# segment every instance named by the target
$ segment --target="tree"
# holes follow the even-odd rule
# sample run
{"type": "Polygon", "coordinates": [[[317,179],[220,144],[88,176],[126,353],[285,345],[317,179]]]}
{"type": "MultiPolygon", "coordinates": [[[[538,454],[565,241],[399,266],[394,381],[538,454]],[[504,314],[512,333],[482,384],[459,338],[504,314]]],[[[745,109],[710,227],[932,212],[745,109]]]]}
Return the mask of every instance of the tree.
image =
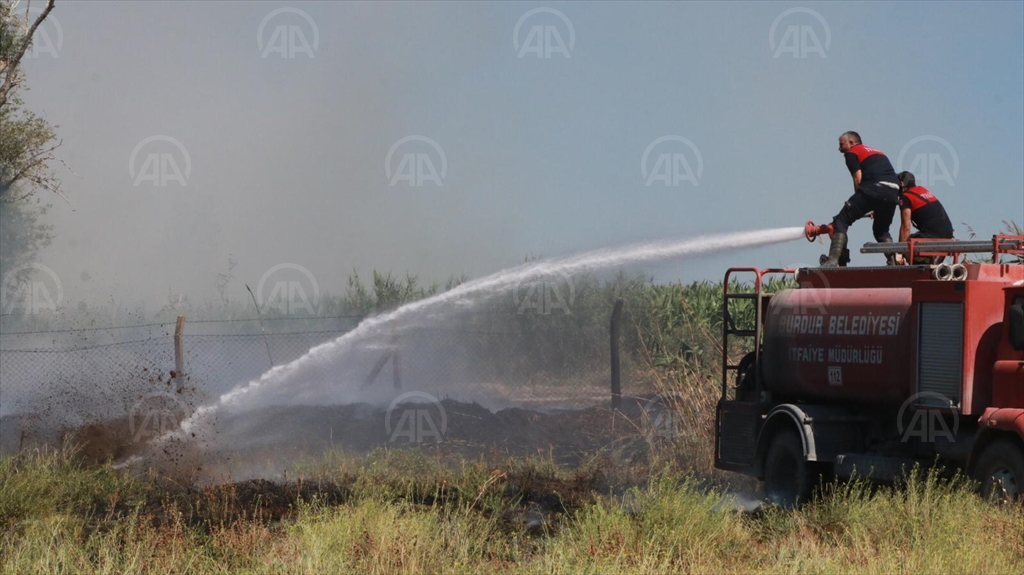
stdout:
{"type": "Polygon", "coordinates": [[[26,2],[24,18],[17,15],[17,10],[20,0],[1,0],[0,5],[0,74],[3,78],[0,84],[0,110],[6,105],[9,99],[24,80],[20,66],[21,61],[31,44],[34,33],[54,8],[55,0],[48,0],[47,5],[35,20],[31,21],[29,12],[30,2],[26,2]]]}
{"type": "Polygon", "coordinates": [[[0,200],[0,278],[6,278],[6,273],[33,261],[38,251],[50,244],[52,237],[52,226],[41,221],[41,217],[45,214],[48,207],[37,198],[24,198],[19,201],[0,200]]]}
{"type": "Polygon", "coordinates": [[[39,15],[32,19],[29,13],[29,2],[25,2],[24,12],[20,9],[21,1],[0,0],[0,278],[10,271],[32,260],[37,252],[51,241],[51,227],[39,221],[49,205],[34,195],[40,190],[47,190],[64,199],[60,182],[52,166],[58,161],[53,153],[62,142],[57,141],[54,128],[46,120],[23,108],[23,102],[19,97],[19,91],[26,88],[21,63],[32,42],[32,36],[54,8],[54,0],[49,0],[39,15]]]}

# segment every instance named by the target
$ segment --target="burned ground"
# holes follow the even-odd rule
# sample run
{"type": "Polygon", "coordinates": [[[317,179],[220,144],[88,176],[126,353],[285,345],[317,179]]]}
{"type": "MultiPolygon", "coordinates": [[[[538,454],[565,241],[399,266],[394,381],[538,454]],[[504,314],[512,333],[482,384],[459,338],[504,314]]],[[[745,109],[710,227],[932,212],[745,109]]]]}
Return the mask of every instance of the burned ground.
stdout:
{"type": "MultiPolygon", "coordinates": [[[[475,404],[445,400],[431,405],[401,404],[390,410],[367,405],[277,407],[237,416],[223,414],[211,425],[212,433],[203,438],[159,439],[160,433],[140,434],[126,417],[58,431],[30,425],[31,420],[7,418],[3,423],[7,432],[17,433],[21,447],[52,445],[57,437],[74,446],[77,462],[90,468],[116,464],[125,472],[152,479],[153,488],[145,492],[140,508],[158,524],[176,517],[195,525],[210,527],[251,520],[272,524],[289,519],[304,505],[335,505],[345,503],[357,489],[417,505],[475,507],[486,515],[496,514],[510,529],[537,532],[556,528],[559,518],[599,496],[629,487],[611,479],[609,470],[647,462],[653,444],[643,400],[624,400],[624,409],[614,411],[603,406],[547,413],[514,407],[493,412],[475,404]],[[454,484],[445,471],[470,464],[482,469],[478,484],[454,484]],[[417,437],[414,428],[402,428],[400,412],[406,413],[407,426],[425,411],[434,423],[425,427],[428,437],[417,437]],[[420,461],[382,474],[366,471],[382,458],[392,461],[420,461]],[[340,455],[358,463],[332,467],[332,458],[340,455]],[[481,502],[486,492],[493,502],[481,502]]],[[[114,503],[106,514],[126,513],[128,502],[114,503]]]]}

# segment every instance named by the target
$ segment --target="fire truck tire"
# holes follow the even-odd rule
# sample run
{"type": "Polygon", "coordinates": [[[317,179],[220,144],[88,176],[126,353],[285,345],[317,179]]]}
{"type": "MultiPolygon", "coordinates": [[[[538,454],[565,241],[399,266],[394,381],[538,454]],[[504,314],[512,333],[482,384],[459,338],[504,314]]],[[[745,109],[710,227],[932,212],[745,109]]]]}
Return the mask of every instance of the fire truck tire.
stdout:
{"type": "Polygon", "coordinates": [[[764,466],[764,488],[766,497],[770,502],[785,508],[795,508],[810,500],[811,495],[820,475],[816,466],[811,462],[805,461],[802,440],[792,428],[779,429],[772,439],[766,454],[764,466]]]}
{"type": "Polygon", "coordinates": [[[985,448],[980,455],[975,466],[975,478],[981,482],[981,494],[986,500],[1007,501],[1019,501],[1024,500],[1024,450],[1011,439],[999,439],[985,448]]]}

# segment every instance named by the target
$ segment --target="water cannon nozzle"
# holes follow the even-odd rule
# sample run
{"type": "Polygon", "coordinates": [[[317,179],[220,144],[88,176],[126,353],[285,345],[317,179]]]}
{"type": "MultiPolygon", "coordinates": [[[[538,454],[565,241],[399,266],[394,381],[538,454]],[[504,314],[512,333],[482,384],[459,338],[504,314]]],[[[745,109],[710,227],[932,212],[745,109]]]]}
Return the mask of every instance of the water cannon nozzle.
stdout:
{"type": "Polygon", "coordinates": [[[815,225],[813,221],[808,220],[805,225],[805,237],[809,242],[813,242],[818,236],[827,234],[831,240],[834,232],[832,224],[815,225]]]}

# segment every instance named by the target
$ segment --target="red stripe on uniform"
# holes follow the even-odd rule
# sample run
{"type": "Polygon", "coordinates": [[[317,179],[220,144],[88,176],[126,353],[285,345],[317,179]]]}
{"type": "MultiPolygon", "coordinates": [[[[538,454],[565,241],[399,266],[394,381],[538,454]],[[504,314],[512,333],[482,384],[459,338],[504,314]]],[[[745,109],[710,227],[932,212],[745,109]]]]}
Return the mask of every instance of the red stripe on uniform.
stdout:
{"type": "Polygon", "coordinates": [[[905,191],[904,194],[908,199],[911,205],[911,210],[915,211],[929,204],[937,201],[937,198],[928,190],[922,186],[916,186],[905,191]]]}
{"type": "Polygon", "coordinates": [[[850,148],[849,152],[855,154],[857,157],[859,162],[863,162],[867,158],[874,155],[885,155],[884,153],[876,149],[868,147],[862,144],[858,144],[850,148]]]}

